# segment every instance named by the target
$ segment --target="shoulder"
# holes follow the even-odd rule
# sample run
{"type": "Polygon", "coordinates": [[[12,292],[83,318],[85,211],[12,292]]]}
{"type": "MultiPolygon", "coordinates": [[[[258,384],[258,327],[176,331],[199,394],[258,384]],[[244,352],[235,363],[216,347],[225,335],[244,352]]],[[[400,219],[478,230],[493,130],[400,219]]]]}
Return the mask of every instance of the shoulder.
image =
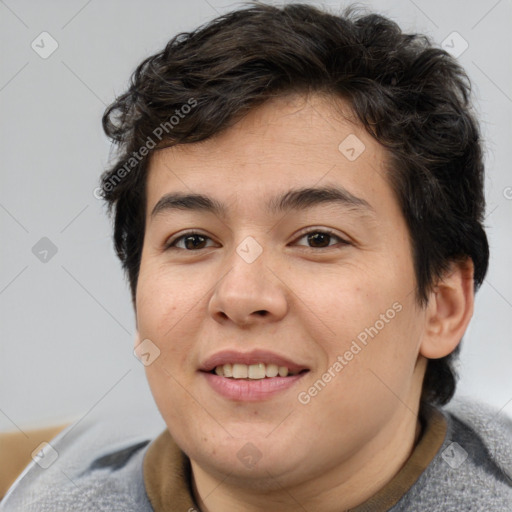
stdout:
{"type": "Polygon", "coordinates": [[[145,490],[142,469],[142,463],[148,444],[165,427],[157,421],[154,425],[141,423],[134,426],[133,418],[116,418],[105,419],[84,419],[70,426],[46,444],[40,456],[27,467],[0,503],[0,512],[62,512],[70,510],[95,511],[152,512],[145,490]]]}
{"type": "Polygon", "coordinates": [[[427,504],[430,510],[481,512],[510,512],[512,508],[512,419],[503,412],[475,401],[457,399],[441,411],[447,422],[447,432],[442,446],[426,470],[407,494],[392,511],[411,510],[410,506],[427,504]]]}
{"type": "Polygon", "coordinates": [[[508,480],[512,485],[512,418],[502,409],[497,409],[479,402],[459,399],[449,405],[446,409],[446,413],[450,415],[456,432],[460,432],[460,436],[475,439],[484,447],[486,456],[508,480]]]}

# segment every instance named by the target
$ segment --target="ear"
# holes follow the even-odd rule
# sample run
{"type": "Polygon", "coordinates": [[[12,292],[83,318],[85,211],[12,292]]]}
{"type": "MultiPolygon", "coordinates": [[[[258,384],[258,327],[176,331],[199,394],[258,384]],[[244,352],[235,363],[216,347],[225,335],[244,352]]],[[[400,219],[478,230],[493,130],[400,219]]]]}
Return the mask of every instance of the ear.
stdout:
{"type": "Polygon", "coordinates": [[[463,261],[452,262],[450,268],[438,282],[430,294],[426,312],[426,326],[424,336],[420,348],[420,354],[429,359],[441,358],[453,352],[461,340],[472,317],[474,306],[474,266],[472,260],[469,258],[463,261]]]}

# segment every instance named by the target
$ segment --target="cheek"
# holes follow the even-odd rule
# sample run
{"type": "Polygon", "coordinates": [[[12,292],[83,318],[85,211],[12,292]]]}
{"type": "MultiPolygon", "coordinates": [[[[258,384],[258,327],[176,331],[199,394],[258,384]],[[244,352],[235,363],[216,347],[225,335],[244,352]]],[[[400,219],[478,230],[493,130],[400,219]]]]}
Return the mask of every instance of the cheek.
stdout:
{"type": "Polygon", "coordinates": [[[150,339],[158,348],[160,352],[158,358],[151,364],[145,367],[146,377],[158,408],[168,424],[181,425],[182,415],[179,411],[192,410],[197,406],[186,391],[189,387],[194,374],[195,363],[192,359],[194,330],[198,324],[197,319],[200,309],[199,299],[204,293],[196,287],[189,285],[175,273],[171,274],[167,269],[154,267],[150,270],[146,267],[139,276],[139,282],[137,290],[137,322],[140,339],[150,339]]]}
{"type": "Polygon", "coordinates": [[[137,288],[137,318],[142,326],[152,330],[160,335],[168,330],[194,308],[205,289],[206,283],[196,275],[192,278],[190,274],[179,268],[171,270],[167,265],[156,262],[146,264],[142,261],[137,288]]]}
{"type": "Polygon", "coordinates": [[[384,283],[377,287],[370,271],[352,266],[341,269],[336,273],[328,274],[322,277],[316,276],[312,277],[309,282],[315,283],[314,290],[304,288],[303,299],[305,303],[310,304],[312,312],[317,313],[329,328],[334,339],[345,339],[356,336],[359,332],[371,325],[379,318],[379,314],[385,312],[392,304],[394,295],[384,283]]]}
{"type": "Polygon", "coordinates": [[[359,372],[369,368],[391,368],[391,373],[402,365],[406,372],[416,359],[421,328],[421,315],[415,306],[414,294],[410,292],[413,281],[406,271],[401,275],[392,271],[351,269],[342,276],[331,276],[328,280],[317,282],[322,292],[308,298],[315,307],[314,312],[319,311],[324,324],[328,326],[329,336],[322,338],[331,365],[339,356],[349,351],[350,365],[359,372]]]}
{"type": "Polygon", "coordinates": [[[188,285],[176,275],[171,275],[163,270],[154,269],[153,273],[146,270],[140,274],[137,290],[137,322],[140,340],[148,338],[158,346],[160,353],[159,363],[169,367],[174,367],[183,363],[188,350],[186,333],[192,332],[200,306],[198,296],[200,299],[202,289],[188,285]]]}
{"type": "MultiPolygon", "coordinates": [[[[422,316],[415,306],[410,296],[390,304],[384,304],[382,308],[375,311],[374,317],[368,319],[368,323],[360,330],[355,339],[361,350],[353,361],[353,374],[359,383],[358,395],[373,396],[375,407],[379,402],[391,404],[400,401],[406,402],[411,388],[416,382],[413,376],[416,366],[422,329],[422,316]]],[[[347,376],[350,376],[352,368],[348,368],[347,376]]]]}

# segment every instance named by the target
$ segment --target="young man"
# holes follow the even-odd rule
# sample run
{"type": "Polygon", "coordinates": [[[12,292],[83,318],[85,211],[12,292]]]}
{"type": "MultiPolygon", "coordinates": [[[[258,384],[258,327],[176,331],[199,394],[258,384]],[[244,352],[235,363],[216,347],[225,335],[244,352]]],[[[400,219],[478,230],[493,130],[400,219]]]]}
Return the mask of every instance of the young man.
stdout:
{"type": "Polygon", "coordinates": [[[470,110],[468,79],[455,60],[422,37],[403,34],[394,23],[377,15],[331,15],[309,6],[291,4],[282,8],[258,5],[226,15],[192,33],[177,35],[161,52],[145,60],[134,73],[131,87],[104,114],[104,130],[121,149],[117,162],[102,176],[103,193],[115,216],[114,242],[129,279],[137,322],[136,350],[144,363],[152,393],[168,428],[158,437],[111,448],[112,431],[98,442],[97,429],[80,428],[50,443],[61,453],[59,462],[44,470],[34,465],[12,489],[0,510],[267,511],[508,511],[512,509],[511,421],[469,403],[455,413],[444,408],[456,390],[452,362],[473,312],[474,293],[485,277],[489,249],[482,223],[484,208],[482,152],[477,124],[470,110]]]}

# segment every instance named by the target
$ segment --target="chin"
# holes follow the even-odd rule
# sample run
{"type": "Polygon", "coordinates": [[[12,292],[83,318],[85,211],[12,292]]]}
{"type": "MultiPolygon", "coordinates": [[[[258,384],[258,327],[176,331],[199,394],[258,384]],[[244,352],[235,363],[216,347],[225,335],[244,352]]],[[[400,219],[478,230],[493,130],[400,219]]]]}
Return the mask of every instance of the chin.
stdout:
{"type": "Polygon", "coordinates": [[[300,462],[286,459],[284,453],[270,456],[262,453],[260,458],[250,459],[247,455],[245,461],[241,462],[237,452],[233,452],[220,456],[214,456],[202,454],[198,454],[198,458],[194,459],[195,463],[205,471],[223,481],[248,489],[266,491],[281,491],[285,478],[287,485],[300,484],[300,475],[293,475],[301,466],[300,462]]]}
{"type": "Polygon", "coordinates": [[[183,446],[184,450],[191,459],[204,469],[223,478],[230,474],[232,478],[244,480],[264,481],[271,477],[277,477],[291,472],[301,466],[306,456],[301,457],[296,445],[291,447],[282,442],[282,438],[276,437],[272,440],[268,438],[268,433],[272,430],[266,429],[266,436],[257,437],[249,432],[244,437],[225,438],[217,443],[194,441],[189,437],[186,444],[191,447],[183,446]],[[198,450],[201,445],[206,449],[198,450]]]}

